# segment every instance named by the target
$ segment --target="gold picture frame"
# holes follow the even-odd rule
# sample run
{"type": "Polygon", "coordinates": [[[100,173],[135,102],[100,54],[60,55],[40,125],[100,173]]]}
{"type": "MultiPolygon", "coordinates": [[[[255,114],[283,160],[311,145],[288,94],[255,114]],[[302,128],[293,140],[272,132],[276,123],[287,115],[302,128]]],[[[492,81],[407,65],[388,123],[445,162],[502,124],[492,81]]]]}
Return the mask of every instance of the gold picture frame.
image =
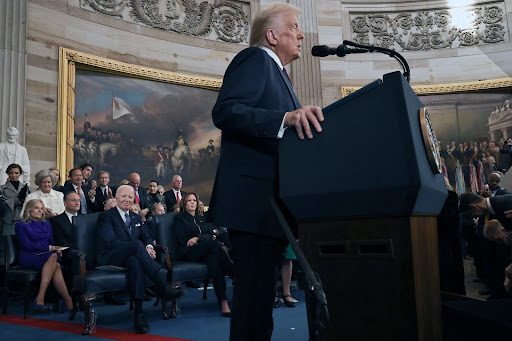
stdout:
{"type": "MultiPolygon", "coordinates": [[[[454,83],[450,83],[435,85],[423,85],[411,86],[414,91],[418,96],[421,95],[448,94],[477,91],[493,90],[498,89],[512,88],[512,78],[500,78],[502,79],[454,83]]],[[[360,89],[362,87],[346,86],[341,86],[341,92],[343,98],[360,89]]]]}
{"type": "Polygon", "coordinates": [[[147,80],[206,89],[211,90],[219,90],[222,84],[222,79],[192,75],[167,71],[154,68],[131,64],[98,56],[66,48],[60,47],[59,52],[58,108],[57,143],[57,168],[61,170],[61,174],[67,174],[68,171],[73,168],[74,159],[73,155],[75,111],[75,75],[77,69],[83,69],[147,80]]]}

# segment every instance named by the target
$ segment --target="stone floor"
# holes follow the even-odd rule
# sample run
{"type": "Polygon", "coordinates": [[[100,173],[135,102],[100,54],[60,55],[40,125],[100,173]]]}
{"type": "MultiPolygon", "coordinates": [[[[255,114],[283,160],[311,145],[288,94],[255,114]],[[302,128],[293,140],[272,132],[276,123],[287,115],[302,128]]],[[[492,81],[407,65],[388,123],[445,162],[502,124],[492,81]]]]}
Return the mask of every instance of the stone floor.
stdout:
{"type": "Polygon", "coordinates": [[[483,283],[479,282],[474,282],[476,275],[476,271],[475,267],[473,263],[473,258],[464,259],[464,267],[465,281],[466,295],[473,298],[480,299],[485,299],[489,297],[487,296],[479,295],[479,291],[484,289],[487,287],[483,283]]]}

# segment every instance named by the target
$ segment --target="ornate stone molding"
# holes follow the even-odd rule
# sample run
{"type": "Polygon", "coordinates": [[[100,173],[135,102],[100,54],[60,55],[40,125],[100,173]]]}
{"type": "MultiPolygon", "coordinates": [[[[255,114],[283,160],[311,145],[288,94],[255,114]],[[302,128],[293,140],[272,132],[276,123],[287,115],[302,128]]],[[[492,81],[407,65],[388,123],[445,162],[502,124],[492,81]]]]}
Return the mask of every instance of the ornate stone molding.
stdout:
{"type": "Polygon", "coordinates": [[[125,21],[136,23],[159,29],[202,38],[240,44],[248,44],[250,4],[243,2],[220,0],[209,1],[191,0],[81,0],[80,4],[81,8],[119,18],[125,21]]]}
{"type": "Polygon", "coordinates": [[[412,51],[460,47],[495,43],[507,41],[507,23],[505,13],[505,7],[503,2],[497,2],[492,4],[435,10],[397,13],[355,14],[351,14],[352,40],[364,44],[369,44],[394,49],[398,51],[412,51]]]}

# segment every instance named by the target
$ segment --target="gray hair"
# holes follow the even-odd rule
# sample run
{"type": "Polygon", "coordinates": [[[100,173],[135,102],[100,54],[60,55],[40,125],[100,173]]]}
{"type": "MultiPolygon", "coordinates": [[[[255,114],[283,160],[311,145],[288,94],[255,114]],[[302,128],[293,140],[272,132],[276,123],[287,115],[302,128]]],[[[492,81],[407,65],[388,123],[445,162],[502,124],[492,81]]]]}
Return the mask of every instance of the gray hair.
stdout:
{"type": "Polygon", "coordinates": [[[249,44],[251,46],[266,46],[266,34],[269,29],[276,28],[276,26],[281,25],[281,14],[289,12],[295,15],[299,15],[302,11],[298,8],[290,4],[277,2],[273,2],[261,7],[259,11],[256,14],[252,22],[251,26],[249,44]]]}
{"type": "Polygon", "coordinates": [[[122,185],[118,187],[116,191],[116,197],[117,195],[120,191],[121,190],[127,188],[125,189],[130,189],[131,193],[135,194],[135,191],[133,187],[129,185],[122,185]]]}
{"type": "Polygon", "coordinates": [[[151,212],[154,213],[155,213],[158,206],[163,206],[161,207],[165,209],[162,203],[155,203],[151,208],[151,212]]]}
{"type": "Polygon", "coordinates": [[[35,174],[35,184],[38,186],[40,186],[43,179],[47,177],[50,177],[51,180],[53,185],[55,185],[57,180],[56,179],[55,175],[48,169],[43,169],[41,170],[35,174]]]}

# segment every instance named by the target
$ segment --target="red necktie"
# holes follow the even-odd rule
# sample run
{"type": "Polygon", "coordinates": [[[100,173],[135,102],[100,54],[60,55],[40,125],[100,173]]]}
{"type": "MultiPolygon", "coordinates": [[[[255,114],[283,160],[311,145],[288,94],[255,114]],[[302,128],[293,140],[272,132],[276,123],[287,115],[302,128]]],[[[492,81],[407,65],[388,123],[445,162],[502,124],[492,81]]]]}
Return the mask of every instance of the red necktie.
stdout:
{"type": "Polygon", "coordinates": [[[137,190],[135,193],[135,201],[140,208],[140,202],[137,190]]]}
{"type": "Polygon", "coordinates": [[[180,196],[179,192],[176,192],[176,197],[178,205],[179,204],[181,199],[180,200],[180,196]]]}

